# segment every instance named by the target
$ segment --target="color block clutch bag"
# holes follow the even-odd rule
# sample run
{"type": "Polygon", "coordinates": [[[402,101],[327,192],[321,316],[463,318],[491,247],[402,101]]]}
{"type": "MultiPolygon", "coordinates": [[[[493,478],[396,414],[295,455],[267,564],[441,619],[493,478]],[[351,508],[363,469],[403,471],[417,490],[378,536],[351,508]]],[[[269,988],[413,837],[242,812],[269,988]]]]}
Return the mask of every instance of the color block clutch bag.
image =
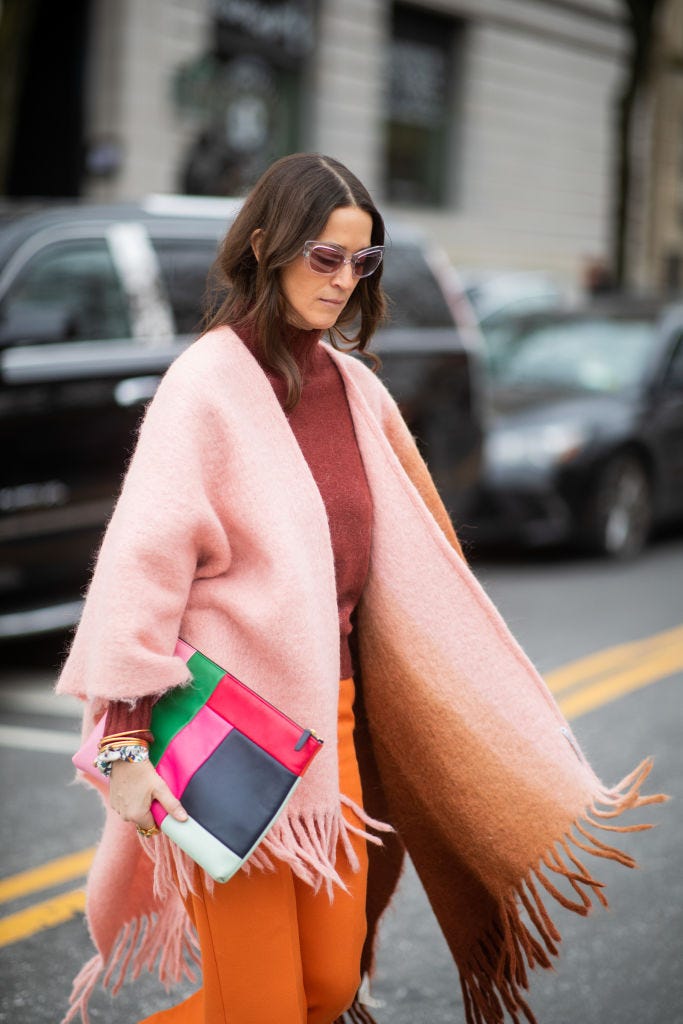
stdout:
{"type": "MultiPolygon", "coordinates": [[[[241,867],[280,815],[323,743],[309,730],[299,726],[256,693],[181,639],[174,652],[186,661],[193,677],[192,683],[169,691],[153,707],[151,726],[154,740],[149,753],[151,762],[188,813],[189,821],[178,822],[155,800],[150,809],[158,827],[218,882],[225,882],[241,867]]],[[[72,760],[76,767],[101,781],[105,778],[93,764],[104,729],[105,715],[72,760]]]]}

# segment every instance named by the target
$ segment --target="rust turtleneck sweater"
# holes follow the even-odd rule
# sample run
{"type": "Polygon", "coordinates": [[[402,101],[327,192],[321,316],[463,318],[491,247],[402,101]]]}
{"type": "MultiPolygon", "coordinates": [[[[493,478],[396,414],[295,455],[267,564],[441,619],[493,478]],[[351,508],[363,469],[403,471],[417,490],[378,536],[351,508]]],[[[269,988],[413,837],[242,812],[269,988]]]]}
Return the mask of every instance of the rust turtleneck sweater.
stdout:
{"type": "MultiPolygon", "coordinates": [[[[288,421],[319,489],[327,512],[334,558],[339,616],[341,678],[354,674],[349,643],[352,626],[351,616],[361,595],[368,569],[371,536],[372,504],[343,383],[337,368],[320,340],[321,332],[289,329],[288,344],[302,373],[303,385],[300,401],[287,414],[288,421]]],[[[125,702],[112,702],[109,707],[105,735],[133,729],[148,729],[154,697],[140,699],[133,709],[125,702]]],[[[247,329],[240,329],[240,336],[261,364],[281,405],[286,400],[286,383],[280,376],[262,363],[255,336],[247,329]]]]}

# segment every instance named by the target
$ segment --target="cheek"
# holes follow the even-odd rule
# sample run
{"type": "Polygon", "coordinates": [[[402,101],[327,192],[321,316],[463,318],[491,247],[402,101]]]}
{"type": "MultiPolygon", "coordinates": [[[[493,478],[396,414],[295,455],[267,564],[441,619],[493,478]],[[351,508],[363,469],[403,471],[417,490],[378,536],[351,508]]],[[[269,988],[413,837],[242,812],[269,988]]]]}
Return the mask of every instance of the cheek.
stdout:
{"type": "Polygon", "coordinates": [[[307,302],[315,292],[315,281],[310,280],[310,275],[305,267],[292,266],[287,268],[282,274],[281,285],[284,296],[291,305],[295,307],[307,302]]]}

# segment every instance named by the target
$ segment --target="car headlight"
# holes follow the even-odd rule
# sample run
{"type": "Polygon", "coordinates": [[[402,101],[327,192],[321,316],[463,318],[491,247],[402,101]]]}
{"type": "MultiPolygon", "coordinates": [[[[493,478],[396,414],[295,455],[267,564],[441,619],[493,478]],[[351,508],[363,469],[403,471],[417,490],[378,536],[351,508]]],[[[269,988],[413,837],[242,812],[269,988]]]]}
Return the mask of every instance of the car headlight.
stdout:
{"type": "Polygon", "coordinates": [[[487,439],[485,447],[487,463],[491,466],[508,468],[514,466],[523,466],[547,468],[554,464],[560,464],[569,462],[578,455],[587,442],[588,436],[586,429],[580,425],[567,423],[552,423],[536,426],[514,427],[503,427],[494,429],[487,439]]]}

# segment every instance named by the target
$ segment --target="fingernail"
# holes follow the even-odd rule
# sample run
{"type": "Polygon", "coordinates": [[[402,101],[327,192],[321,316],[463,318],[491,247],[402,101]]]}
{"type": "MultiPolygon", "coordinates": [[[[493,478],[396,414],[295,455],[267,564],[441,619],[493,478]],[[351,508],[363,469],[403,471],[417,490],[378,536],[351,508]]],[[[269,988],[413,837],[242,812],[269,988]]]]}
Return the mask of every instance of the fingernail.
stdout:
{"type": "Polygon", "coordinates": [[[188,818],[188,814],[183,810],[178,810],[175,814],[176,819],[180,821],[186,821],[188,818]]]}

